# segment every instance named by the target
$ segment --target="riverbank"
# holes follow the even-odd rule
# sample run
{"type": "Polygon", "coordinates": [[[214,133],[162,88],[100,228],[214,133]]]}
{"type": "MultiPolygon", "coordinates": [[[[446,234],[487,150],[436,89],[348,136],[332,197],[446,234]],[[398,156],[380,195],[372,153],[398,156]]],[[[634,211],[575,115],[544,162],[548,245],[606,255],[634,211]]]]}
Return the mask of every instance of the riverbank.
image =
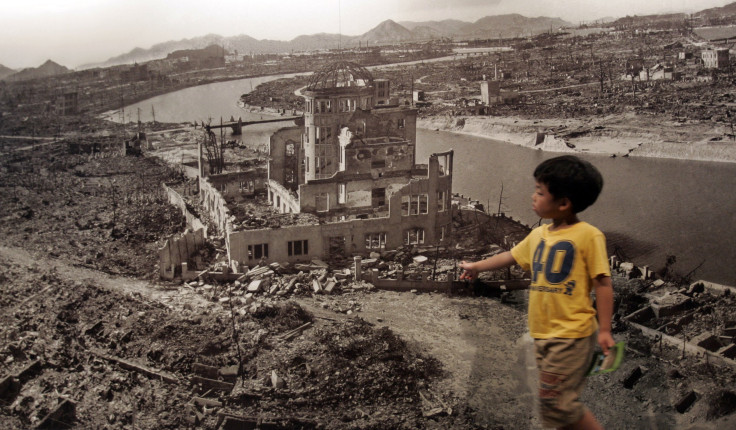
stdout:
{"type": "Polygon", "coordinates": [[[514,117],[462,116],[438,116],[418,118],[416,127],[471,135],[492,139],[530,148],[553,152],[606,154],[612,156],[652,157],[703,161],[736,163],[736,141],[731,140],[730,128],[722,124],[695,122],[677,122],[629,113],[621,115],[585,118],[563,119],[526,119],[514,117]]]}

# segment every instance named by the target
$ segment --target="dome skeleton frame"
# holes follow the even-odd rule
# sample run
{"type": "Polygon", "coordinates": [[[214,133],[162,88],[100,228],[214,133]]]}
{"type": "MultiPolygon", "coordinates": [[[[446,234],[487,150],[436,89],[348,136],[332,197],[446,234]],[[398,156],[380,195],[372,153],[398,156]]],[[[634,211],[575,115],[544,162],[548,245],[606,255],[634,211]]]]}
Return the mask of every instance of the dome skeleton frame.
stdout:
{"type": "Polygon", "coordinates": [[[366,68],[356,63],[345,61],[340,61],[329,65],[316,72],[311,76],[306,89],[311,91],[351,86],[350,82],[355,82],[352,85],[358,85],[359,80],[363,82],[363,86],[368,87],[373,86],[373,76],[366,68]]]}

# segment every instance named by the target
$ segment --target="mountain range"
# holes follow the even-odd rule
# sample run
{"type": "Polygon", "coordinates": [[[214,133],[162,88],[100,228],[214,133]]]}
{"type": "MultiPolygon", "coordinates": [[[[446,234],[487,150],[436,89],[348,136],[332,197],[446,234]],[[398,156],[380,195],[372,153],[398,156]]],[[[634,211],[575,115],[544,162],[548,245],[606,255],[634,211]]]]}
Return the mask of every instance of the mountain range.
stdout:
{"type": "MultiPolygon", "coordinates": [[[[82,65],[80,69],[138,63],[165,58],[169,54],[178,50],[202,49],[211,45],[219,45],[229,52],[249,54],[288,53],[298,51],[332,49],[340,47],[349,48],[361,46],[367,47],[385,44],[446,38],[459,39],[482,39],[503,38],[534,35],[562,27],[570,27],[574,25],[559,18],[538,17],[530,18],[517,14],[501,15],[483,17],[472,23],[452,19],[420,22],[406,21],[398,22],[387,20],[364,34],[356,36],[322,33],[298,36],[290,41],[258,40],[245,34],[228,37],[213,34],[175,41],[169,41],[157,44],[148,49],[138,48],[100,63],[82,65]]],[[[0,80],[15,81],[69,72],[67,68],[49,60],[40,67],[24,69],[18,72],[0,65],[0,80]]],[[[713,17],[736,15],[736,2],[720,7],[706,9],[693,14],[693,16],[713,17]]]]}
{"type": "Polygon", "coordinates": [[[64,66],[59,65],[51,60],[48,60],[40,66],[36,68],[26,68],[16,72],[4,66],[0,65],[0,79],[8,81],[19,81],[37,78],[41,78],[63,74],[70,72],[70,69],[64,66]],[[4,76],[2,75],[9,69],[10,73],[4,76]]]}
{"type": "Polygon", "coordinates": [[[194,38],[157,44],[148,49],[136,48],[129,52],[109,59],[102,63],[85,65],[81,68],[102,67],[148,61],[163,58],[174,50],[201,49],[214,44],[222,46],[228,51],[249,54],[285,53],[299,51],[354,47],[444,38],[495,38],[537,34],[561,27],[573,25],[561,19],[541,17],[529,18],[516,14],[509,14],[482,18],[472,23],[453,20],[396,23],[392,20],[386,20],[364,34],[356,36],[323,33],[299,36],[290,41],[260,40],[244,35],[228,37],[212,34],[194,38]]]}
{"type": "Polygon", "coordinates": [[[6,77],[15,73],[16,73],[16,70],[11,69],[3,65],[0,65],[0,80],[4,79],[6,77]]]}
{"type": "Polygon", "coordinates": [[[709,17],[716,17],[731,16],[736,14],[736,2],[725,5],[721,7],[717,7],[703,10],[697,13],[693,14],[694,16],[709,17]]]}

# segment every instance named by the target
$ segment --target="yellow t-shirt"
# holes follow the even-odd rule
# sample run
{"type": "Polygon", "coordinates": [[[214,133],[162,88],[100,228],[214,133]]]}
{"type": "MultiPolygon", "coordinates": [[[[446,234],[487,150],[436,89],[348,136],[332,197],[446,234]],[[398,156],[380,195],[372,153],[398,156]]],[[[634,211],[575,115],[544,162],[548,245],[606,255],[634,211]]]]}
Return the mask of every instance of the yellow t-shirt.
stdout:
{"type": "Polygon", "coordinates": [[[597,329],[596,312],[592,305],[591,291],[592,279],[600,275],[610,276],[610,270],[606,251],[605,238],[602,232],[586,222],[578,222],[572,226],[551,232],[549,223],[533,229],[525,239],[511,250],[512,256],[523,269],[531,272],[531,281],[529,299],[528,322],[531,336],[538,339],[559,338],[582,338],[593,334],[597,329]]]}

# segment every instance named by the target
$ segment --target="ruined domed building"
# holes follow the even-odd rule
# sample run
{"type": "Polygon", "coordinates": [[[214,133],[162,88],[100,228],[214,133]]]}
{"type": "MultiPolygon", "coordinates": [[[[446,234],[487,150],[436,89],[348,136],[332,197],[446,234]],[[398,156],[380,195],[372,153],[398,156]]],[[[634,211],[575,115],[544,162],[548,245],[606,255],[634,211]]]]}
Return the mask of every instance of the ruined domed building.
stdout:
{"type": "Polygon", "coordinates": [[[232,232],[227,235],[230,258],[244,265],[264,257],[269,261],[290,262],[307,261],[313,258],[327,258],[336,253],[348,256],[408,245],[437,244],[448,236],[451,225],[452,151],[431,155],[427,164],[416,164],[416,109],[391,97],[389,80],[375,79],[366,68],[351,62],[337,62],[313,74],[307,86],[300,91],[305,100],[304,125],[280,130],[271,137],[267,191],[269,202],[282,213],[314,213],[321,221],[313,225],[283,226],[277,230],[271,229],[232,232]]]}

